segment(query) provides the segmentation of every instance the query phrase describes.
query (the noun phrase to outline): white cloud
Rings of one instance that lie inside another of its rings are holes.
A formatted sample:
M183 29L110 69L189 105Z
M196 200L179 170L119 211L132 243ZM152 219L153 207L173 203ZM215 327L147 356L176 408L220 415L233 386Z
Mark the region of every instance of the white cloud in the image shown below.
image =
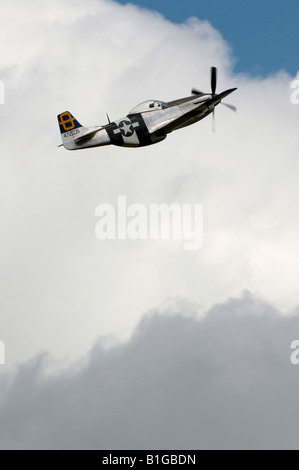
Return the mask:
M0 277L2 287L0 337L6 344L7 367L46 348L57 357L80 357L100 335L112 334L127 338L142 314L171 297L185 297L205 308L247 288L286 308L297 304L298 253L297 184L298 164L297 107L290 103L290 84L293 79L282 72L265 80L233 75L234 60L231 50L218 31L206 22L193 19L182 25L173 25L158 15L131 5L123 6L111 1L94 0L70 2L58 1L14 0L1 7L0 40L6 47L1 57L0 79L6 84L6 104L0 107L1 126L0 197L1 230ZM172 134L158 146L134 150L107 148L71 153L56 147L61 142L55 115L69 108L83 125L104 124L107 111L112 119L119 118L140 101L154 97L167 101L189 94L192 86L209 91L209 68L212 64L219 67L218 91L238 85L230 100L238 106L237 116L221 106L216 113L217 135L211 134L211 119ZM204 247L199 253L185 252L182 247L161 242L100 242L94 235L95 220L94 211L100 202L116 203L118 195L127 195L128 203L203 203L205 212Z

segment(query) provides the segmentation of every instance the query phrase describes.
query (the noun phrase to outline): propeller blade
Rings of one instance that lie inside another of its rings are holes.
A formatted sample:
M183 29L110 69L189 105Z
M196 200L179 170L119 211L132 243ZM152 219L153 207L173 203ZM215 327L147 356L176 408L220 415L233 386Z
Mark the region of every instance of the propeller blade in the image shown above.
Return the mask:
M237 112L237 108L235 106L225 103L220 103L225 106L231 110L235 112Z
M192 94L197 95L199 95L206 94L194 88L192 90Z
M217 68L215 67L211 67L211 83L212 95L215 95L217 83Z

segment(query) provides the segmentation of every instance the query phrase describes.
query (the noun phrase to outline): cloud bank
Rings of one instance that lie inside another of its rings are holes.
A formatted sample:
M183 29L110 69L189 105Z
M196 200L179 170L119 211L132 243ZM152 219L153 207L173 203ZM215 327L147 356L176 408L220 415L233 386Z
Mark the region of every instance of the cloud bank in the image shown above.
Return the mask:
M86 359L74 367L55 374L47 373L53 359L46 355L39 355L19 366L13 377L9 375L0 385L0 449L298 449L299 414L298 409L298 370L290 362L290 345L299 326L299 315L284 317L271 305L245 292L241 298L235 298L215 306L199 321L194 309L184 302L177 303L175 310L151 312L141 320L129 342L108 348L99 340Z

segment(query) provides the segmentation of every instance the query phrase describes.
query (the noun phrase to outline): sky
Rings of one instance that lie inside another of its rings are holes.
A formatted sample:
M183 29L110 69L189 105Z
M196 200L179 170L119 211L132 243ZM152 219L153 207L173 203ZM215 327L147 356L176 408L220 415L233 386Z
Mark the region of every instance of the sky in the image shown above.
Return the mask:
M254 76L266 76L281 70L285 70L292 74L296 74L298 61L297 46L299 39L299 32L296 26L299 13L299 4L294 0L279 1L263 0L252 0L248 6L245 2L237 0L229 0L225 1L219 0L183 0L174 0L170 3L166 0L131 0L133 4L158 11L167 19L176 23L181 23L194 16L203 20L208 20L223 36L233 47L235 61L233 70L237 73L248 73ZM125 0L119 0L123 4L129 3Z
M173 19L153 10L109 0L73 0L71 10L66 0L13 0L1 3L0 26L1 61L0 79L5 85L5 104L1 104L0 215L1 219L0 274L1 291L0 339L5 345L5 365L0 365L0 449L58 448L175 448L298 448L298 366L291 363L291 343L298 338L298 265L299 252L298 187L298 107L291 100L293 81L299 78L296 60L286 65L268 44L266 48L276 66L260 72L250 61L238 70L236 60L247 53L237 49L242 37L233 39L212 17L193 12ZM105 125L108 111L111 120L123 117L138 103L153 98L169 101L189 95L192 87L210 91L210 66L218 66L218 92L234 87L239 88L226 100L237 107L237 114L222 106L216 108L216 133L212 132L211 118L172 134L158 145L135 149L109 147L70 152L60 147L61 139L56 116L67 109L84 125ZM204 212L204 239L201 251L187 252L181 240L99 240L95 235L97 206L103 203L116 205L119 196L126 196L128 204L202 204ZM249 6L244 9L243 31L249 29L252 10ZM128 432L122 429L130 416Z

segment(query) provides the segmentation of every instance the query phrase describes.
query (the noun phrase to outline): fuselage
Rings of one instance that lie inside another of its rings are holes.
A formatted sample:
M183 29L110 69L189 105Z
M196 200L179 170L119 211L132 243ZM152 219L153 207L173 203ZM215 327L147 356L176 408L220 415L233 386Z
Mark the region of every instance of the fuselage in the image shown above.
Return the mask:
M232 89L224 92L219 95L205 94L183 98L167 103L156 100L151 100L141 103L130 111L127 116L116 120L104 126L84 127L68 112L59 115L58 118L62 136L63 144L67 149L72 150L102 146L107 145L113 145L127 147L142 147L154 144L162 141L173 131L189 126L199 121L212 113L214 109L221 101L225 97L236 89Z
M141 147L151 145L160 142L166 138L168 134L174 130L188 126L197 122L205 117L213 111L214 106L208 106L205 104L212 96L196 97L192 97L187 101L177 104L169 105L160 101L154 100L143 103L132 110L127 116L110 123L104 126L87 143L82 140L82 146L78 143L78 147L92 147L112 144L113 145L127 147ZM196 111L186 119L187 115L194 109L198 107L199 102L202 102L202 107ZM176 125L174 129L170 127L175 121ZM136 111L143 108L141 112Z

